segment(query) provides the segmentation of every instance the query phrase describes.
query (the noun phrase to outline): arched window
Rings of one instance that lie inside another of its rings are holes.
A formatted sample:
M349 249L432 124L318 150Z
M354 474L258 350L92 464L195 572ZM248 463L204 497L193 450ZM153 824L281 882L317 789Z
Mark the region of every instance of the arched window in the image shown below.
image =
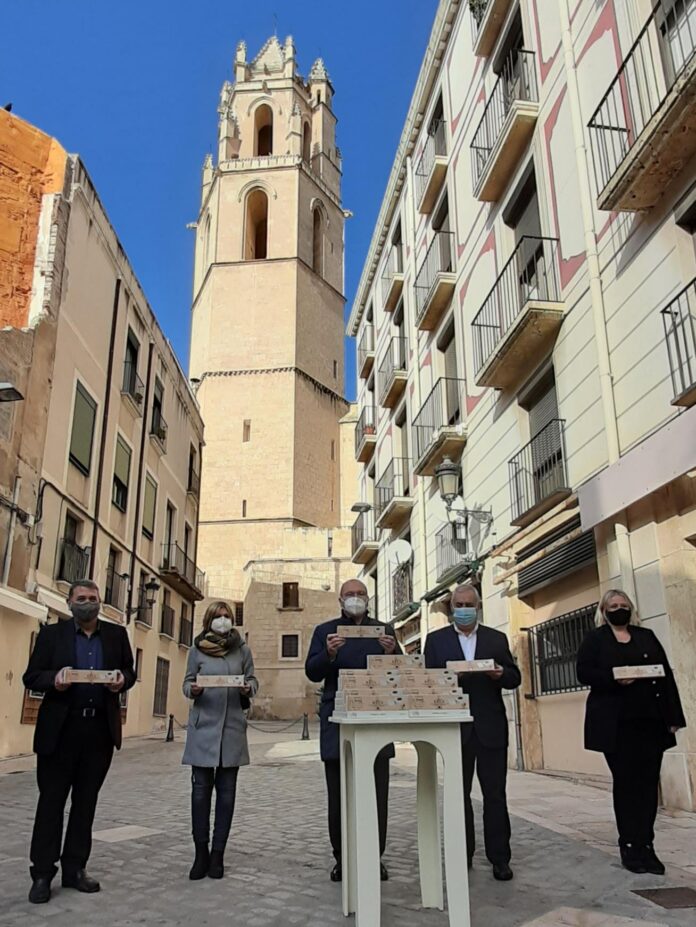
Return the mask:
M323 224L321 212L319 208L315 208L313 212L313 245L312 266L314 271L319 275L323 275L323 260L324 244L323 240L324 236Z
M273 113L271 109L267 104L263 104L256 109L255 116L255 155L261 157L270 156L273 152Z
M268 244L268 197L262 189L255 189L248 195L246 209L245 240L244 260L260 260L267 258Z
M303 132L303 145L302 152L303 160L309 165L311 161L311 129L309 123L305 122Z

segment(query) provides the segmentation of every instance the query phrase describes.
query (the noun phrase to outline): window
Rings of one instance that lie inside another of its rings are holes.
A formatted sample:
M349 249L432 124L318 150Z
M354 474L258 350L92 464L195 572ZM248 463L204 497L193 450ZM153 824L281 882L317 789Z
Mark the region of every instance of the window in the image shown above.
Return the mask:
M535 696L577 691L584 688L578 681L576 671L576 662L577 652L585 634L594 627L594 619L597 603L585 607L548 620L528 630L530 641L532 694Z
M303 129L303 160L308 164L310 164L311 158L311 129L309 123L305 122Z
M242 500L242 518L246 518L247 516L247 500Z
M117 437L113 481L112 502L121 512L125 512L127 507L130 466L131 460L131 450L119 434Z
M157 485L150 475L146 475L144 498L142 532L148 539L152 540L154 536L156 511Z
M333 376L335 380L337 378L338 370L338 363L335 359L333 362Z
M64 539L70 543L77 544L80 524L79 520L71 514L67 512L65 522Z
M239 627L243 625L244 615L244 605L240 602L236 602L234 605L234 618L235 626Z
M243 442L248 443L251 438L251 420L244 420L243 425Z
M153 400L152 417L151 434L161 436L161 431L165 431L164 437L166 437L166 428L163 417L163 386L158 377L155 377Z
M142 672L143 652L142 648L137 648L135 658L135 669L136 677L137 681L141 681L142 677Z
M59 556L57 579L70 583L87 576L89 569L89 556L86 550L78 545L78 540L82 524L73 514L66 513L64 533Z
M169 555L173 555L173 551L170 550L171 546L175 543L175 531L174 527L175 523L175 511L172 505L168 501L166 509L165 534L165 542L167 546Z
M105 584L104 589L104 602L114 607L121 608L120 598L120 594L123 581L119 573L119 563L120 555L117 549L110 547L108 558Z
M268 228L268 197L262 189L254 189L247 198L244 252L244 260L259 260L266 259L268 252L267 232Z
M331 461L335 461L335 442L333 439L331 442L330 457Z
M289 658L291 659L298 658L299 654L299 635L295 634L283 634L281 640L281 654L282 658Z
M128 332L125 353L123 390L130 395L135 397L136 393L139 350L139 343L130 326Z
M444 385L444 395L446 424L451 425L457 424L461 418L460 386L458 380L458 373L454 322L452 322L440 339L437 346L440 353L440 366L446 379Z
M323 241L324 237L322 214L318 207L313 210L313 243L312 266L313 270L319 275L323 275L323 263L324 245Z
M282 607L295 609L299 608L299 583L295 582L284 582L282 585Z
M185 524L184 529L184 553L186 557L190 557L191 553L191 543L192 531L191 527L187 524Z
M95 426L97 404L78 380L76 387L69 457L70 462L85 475L89 475L91 462L91 457Z
M255 113L255 156L262 157L272 156L273 152L273 112L269 105L264 104L258 107Z
M153 716L164 717L167 713L167 704L169 673L170 664L168 660L158 657L156 667L155 691L154 695L153 712Z

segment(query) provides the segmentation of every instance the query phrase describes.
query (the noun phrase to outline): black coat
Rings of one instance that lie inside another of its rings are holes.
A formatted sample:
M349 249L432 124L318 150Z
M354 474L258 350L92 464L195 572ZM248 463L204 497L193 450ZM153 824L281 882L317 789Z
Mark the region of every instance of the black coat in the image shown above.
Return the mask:
M586 749L606 753L614 752L616 747L624 687L614 679L612 670L614 666L622 665L611 626L605 624L588 632L580 645L577 657L577 676L581 684L590 686L586 707L584 732ZM664 650L655 634L649 629L638 626L631 626L632 639L640 646L643 664L663 664L666 677L653 681L651 685L659 712L664 723L663 750L676 745L676 737L670 732L669 727L684 727L686 724L676 683Z
M71 687L60 693L54 686L55 676L63 667L76 667L75 626L73 620L61 620L56 623L43 626L39 634L23 679L24 686L28 689L45 693L39 710L34 739L34 751L38 754L50 754L57 748L63 725L68 715L72 701ZM119 625L99 621L98 626L102 641L103 668L109 670L121 670L125 680L123 691L130 689L136 682L131 646L125 629ZM118 694L105 689L105 709L109 728L115 748L119 749L122 741L121 718Z
M339 760L339 726L328 719L334 712L335 696L338 686L338 677L340 669L367 669L367 656L371 654L383 654L384 650L377 639L365 638L348 638L343 646L338 650L334 661L329 660L326 641L328 635L337 633L338 626L354 623L350 618L339 617L317 626L314 631L305 665L305 671L308 678L315 683L323 682L323 686L320 710L320 751L322 760ZM373 626L380 625L384 628L384 634L394 636L393 628L373 619L365 618L361 624ZM394 757L394 751L393 747L381 752L386 756ZM402 653L401 649L397 641L395 653Z
M502 689L516 689L521 683L520 672L510 651L506 635L495 629L478 625L475 659L493 659L503 670L502 676L496 680L483 673L459 674L460 689L469 695L473 722L466 722L461 725L462 742L467 743L473 730L481 743L488 748L506 748L508 743L508 722L502 695ZM458 632L451 625L428 634L424 650L426 667L445 668L447 661L460 661L464 659Z

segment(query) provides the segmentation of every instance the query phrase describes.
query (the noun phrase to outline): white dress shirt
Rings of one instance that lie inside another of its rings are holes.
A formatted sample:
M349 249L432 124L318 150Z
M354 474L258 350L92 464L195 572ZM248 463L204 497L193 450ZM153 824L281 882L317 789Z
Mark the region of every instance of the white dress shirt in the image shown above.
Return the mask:
M477 624L473 631L468 635L461 631L457 630L461 649L465 660L470 661L475 659L476 646L477 642Z

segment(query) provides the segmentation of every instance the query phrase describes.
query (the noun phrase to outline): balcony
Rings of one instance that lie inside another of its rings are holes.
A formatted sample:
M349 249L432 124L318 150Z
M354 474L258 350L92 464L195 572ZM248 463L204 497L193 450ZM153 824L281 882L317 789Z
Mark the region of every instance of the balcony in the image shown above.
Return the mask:
M566 456L564 442L564 421L554 418L524 447L509 462L509 472L512 506L511 524L521 527L531 523L571 494L566 471Z
M564 305L561 299L558 264L558 239L525 236L520 241L472 323L476 384L503 390L518 383L537 366L539 362L552 348L563 320Z
M182 615L181 619L180 619L178 643L182 646L191 648L193 641L193 623L191 619L186 618Z
M673 405L685 407L696 404L696 279L694 279L661 312L663 320L673 388Z
M103 596L103 603L119 611L123 612L125 605L125 596L127 584L127 580L115 571L111 566L107 570Z
M133 410L139 415L142 411L144 396L144 383L137 373L136 364L131 361L127 360L124 363L122 387L121 390L122 395L128 402Z
M89 567L89 550L80 546L73 541L66 539L61 539L57 576L57 580L72 583L87 576Z
M471 144L471 156L474 196L483 202L497 202L505 190L532 136L539 112L537 83L534 52L516 49L508 58L490 96Z
M377 554L379 547L374 522L374 512L370 510L359 514L352 527L352 562L366 564L372 561Z
M355 448L356 458L357 462L368 463L373 456L376 444L376 415L374 406L366 406L361 413L356 426L355 435Z
M436 533L436 557L437 583L445 583L455 579L469 561L467 545L466 529L464 525L448 523Z
M406 339L402 337L392 337L389 342L386 354L380 365L378 381L379 385L380 405L384 408L390 409L395 406L405 391L407 380Z
M466 427L462 422L462 411L465 407L465 380L443 377L438 380L413 420L414 453L415 459L414 473L419 476L434 475L435 468L447 457L456 462L460 457L466 443L467 436Z
M435 328L449 305L455 288L456 278L454 271L454 237L451 231L436 231L415 281L416 323L418 329L428 331Z
M367 379L373 368L375 355L374 336L374 330L372 325L368 324L364 328L358 346L357 356L358 358L358 374L360 378Z
M154 443L161 453L166 453L168 427L166 422L159 407L155 406L152 412L152 418L150 432L150 436Z
M469 5L472 16L472 31L474 39L474 55L481 57L489 56L494 47L508 13L512 0L470 0Z
M432 210L444 183L448 164L446 137L446 127L444 119L440 119L432 123L426 138L423 151L416 167L414 179L415 183L415 197L418 204L418 211L422 214L429 214Z
M162 606L160 622L160 634L168 638L174 639L175 611L171 606L165 603Z
M164 543L163 548L162 562L160 573L163 580L188 600L192 598L197 600L204 599L203 587L204 589L205 574L197 568L194 562L177 543Z
M400 242L391 247L382 275L382 291L383 307L385 312L392 312L396 307L402 292L404 279L402 246Z
M392 574L392 621L398 621L402 620L411 614L412 610L410 606L413 601L413 572L412 565L410 562L399 565Z
M696 22L692 4L683 0L659 0L589 122L599 208L605 210L644 210L654 206L672 181L683 171L696 150Z
M187 493L194 498L198 499L200 495L200 474L190 467L188 475L187 486Z
M410 462L404 458L395 458L389 464L379 479L375 487L375 515L377 528L395 528L402 524L409 516L414 504L410 486Z

